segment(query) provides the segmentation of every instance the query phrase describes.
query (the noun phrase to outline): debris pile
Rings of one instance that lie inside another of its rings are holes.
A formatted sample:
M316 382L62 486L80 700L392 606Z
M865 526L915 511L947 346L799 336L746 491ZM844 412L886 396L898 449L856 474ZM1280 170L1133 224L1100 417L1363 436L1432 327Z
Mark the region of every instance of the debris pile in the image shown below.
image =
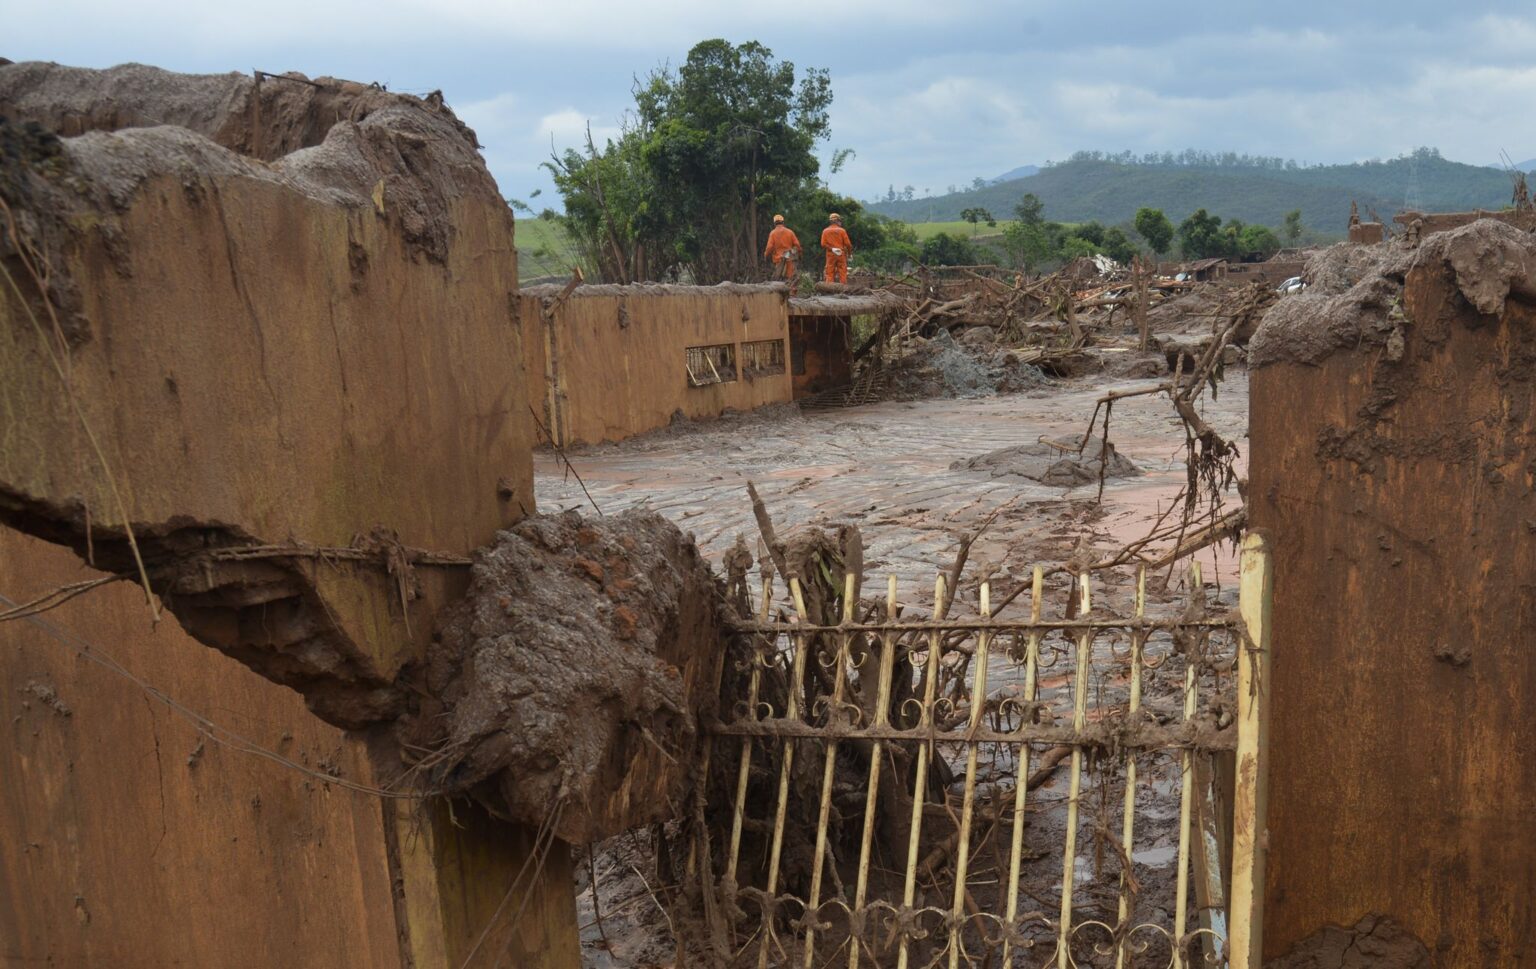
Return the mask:
M892 361L887 368L887 396L893 399L962 398L1021 392L1041 385L1045 378L1042 368L1030 360L1038 358L1029 347L1021 352L973 338L960 342L942 329L931 339L913 340L905 353Z
M1020 477L1048 485L1069 488L1096 483L1102 479L1131 477L1143 473L1134 463L1116 450L1115 446L1100 439L1090 439L1085 444L1079 438L1070 440L1042 440L1035 443L1004 448L952 463L949 469L984 472L993 478Z
M568 511L558 516L534 516L499 534L494 545L477 553L469 593L446 614L429 660L421 705L404 730L407 750L433 750L415 765L434 790L472 793L498 815L535 826L550 824L561 838L580 845L641 824L676 817L696 754L698 717L712 712L721 630L716 582L693 542L655 512L631 512L588 520Z

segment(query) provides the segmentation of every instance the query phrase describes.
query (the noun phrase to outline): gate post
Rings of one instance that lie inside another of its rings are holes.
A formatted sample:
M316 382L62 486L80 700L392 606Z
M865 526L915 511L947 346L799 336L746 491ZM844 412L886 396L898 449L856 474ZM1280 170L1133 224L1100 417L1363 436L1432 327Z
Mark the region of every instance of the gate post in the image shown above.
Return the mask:
M1238 648L1237 677L1237 723L1236 778L1233 807L1233 839L1229 966L1233 969L1258 969L1262 964L1262 888L1265 876L1267 793L1268 707L1271 614L1273 583L1271 550L1263 532L1251 531L1242 542L1240 572L1240 610L1243 628Z

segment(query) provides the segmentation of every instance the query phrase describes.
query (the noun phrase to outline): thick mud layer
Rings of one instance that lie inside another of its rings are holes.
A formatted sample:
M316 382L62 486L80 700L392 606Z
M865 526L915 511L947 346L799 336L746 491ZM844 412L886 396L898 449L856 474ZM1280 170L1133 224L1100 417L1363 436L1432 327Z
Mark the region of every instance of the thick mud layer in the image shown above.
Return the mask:
M500 534L493 545L477 554L469 593L446 617L423 685L430 696L412 727L412 747L433 746L440 752L428 760L435 787L474 792L494 813L537 826L554 815L557 834L577 844L676 815L694 757L698 717L711 714L721 633L717 584L695 546L672 523L649 511L591 519L573 513L533 517Z
M973 340L959 345L948 332L941 330L933 339L922 342L892 364L889 370L890 398L901 400L940 398L969 398L1021 392L1044 385L1045 377L1039 368L1023 361L1006 347L994 347Z
M1328 926L1299 944L1286 955L1266 963L1266 969L1427 969L1432 964L1427 947L1391 918L1369 913L1351 928Z
M1405 241L1373 246L1343 244L1326 249L1307 264L1308 291L1283 299L1268 311L1250 346L1250 365L1257 367L1289 362L1314 365L1337 350L1363 346L1384 348L1390 358L1401 355L1405 325L1412 325L1403 308L1403 289L1408 274L1414 269L1442 265L1452 270L1460 296L1480 314L1497 314L1511 295L1536 296L1536 243L1531 234L1495 219L1483 219L1455 230L1434 234L1417 247Z
M950 470L985 472L992 478L1020 477L1055 487L1072 488L1094 483L1103 478L1124 478L1138 475L1142 472L1133 462L1118 452L1112 443L1105 445L1100 439L1092 439L1079 451L1079 440L1043 440L1035 443L1005 448L950 464Z

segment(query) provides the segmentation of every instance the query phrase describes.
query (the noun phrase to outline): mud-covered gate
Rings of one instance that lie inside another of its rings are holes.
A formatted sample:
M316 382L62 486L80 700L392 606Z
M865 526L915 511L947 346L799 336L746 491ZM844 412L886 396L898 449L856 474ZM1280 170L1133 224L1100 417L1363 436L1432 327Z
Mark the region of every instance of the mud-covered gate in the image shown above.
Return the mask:
M1196 569L1184 610L1160 617L1145 613L1145 574L1139 575L1133 615L1116 617L1095 609L1090 576L1072 577L1069 606L1051 617L1038 568L1030 585L1000 601L983 582L975 603L964 606L937 580L932 615L913 620L892 577L882 606L856 611L856 577L846 576L841 623L816 625L798 577L777 603L771 570L760 584L749 657L740 662L745 691L715 726L713 812L731 819L718 848L731 966L935 967L1258 966L1258 886L1262 885L1264 710L1269 567L1263 539L1251 534L1242 548L1240 609L1213 606ZM1027 618L1000 616L1016 597Z

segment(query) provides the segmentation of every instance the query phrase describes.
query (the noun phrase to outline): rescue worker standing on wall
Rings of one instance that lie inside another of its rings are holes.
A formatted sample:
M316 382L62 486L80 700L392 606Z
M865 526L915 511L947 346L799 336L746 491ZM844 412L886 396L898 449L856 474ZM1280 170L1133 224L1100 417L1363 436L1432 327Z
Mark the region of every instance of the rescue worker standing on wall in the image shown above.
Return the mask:
M825 281L842 283L846 284L848 276L848 262L852 249L851 240L846 230L842 227L840 215L834 212L829 215L829 224L822 232L820 242L826 254L825 269Z
M790 285L792 292L796 283L796 264L799 258L800 242L795 233L786 226L783 215L775 215L773 219L774 227L769 234L764 254L775 266L777 273Z

